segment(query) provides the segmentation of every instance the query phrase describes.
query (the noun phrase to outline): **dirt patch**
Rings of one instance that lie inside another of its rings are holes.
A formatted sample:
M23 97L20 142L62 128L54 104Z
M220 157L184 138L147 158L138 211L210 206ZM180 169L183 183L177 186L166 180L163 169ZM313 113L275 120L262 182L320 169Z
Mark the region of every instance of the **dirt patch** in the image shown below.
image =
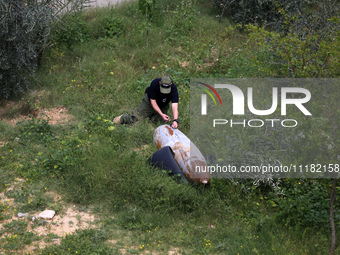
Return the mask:
M2 147L6 145L7 143L8 142L0 141L0 147Z
M95 216L87 212L82 212L78 210L75 206L67 208L61 215L54 216L52 220L46 220L47 223L36 228L34 228L34 222L30 223L29 227L29 231L35 233L39 236L44 237L51 234L56 238L52 238L48 243L44 238L41 240L33 243L25 248L24 251L27 253L34 250L39 247L41 249L49 245L61 243L61 238L67 235L72 234L78 230L83 229L93 228L97 227L94 224Z
M64 125L75 120L74 116L71 115L66 108L62 106L58 106L54 108L50 109L39 109L31 106L27 106L27 102L17 103L10 101L1 101L2 108L0 110L0 120L1 120L13 126L17 123L21 121L31 119L34 117L41 118L49 121L50 125Z
M132 150L143 155L145 154L146 155L149 153L148 148L149 150L149 145L145 144L146 145L143 145L137 148L135 148Z
M169 255L179 255L183 254L179 252L179 248L174 248L174 249L169 251L168 254Z
M0 100L0 119L6 123L13 125L21 121L31 119L34 117L38 118L42 118L49 121L50 125L63 125L71 121L74 121L74 117L70 114L66 108L62 106L57 106L51 109L47 109L41 108L41 103L42 99L49 98L51 92L43 90L38 91L33 91L27 94L27 96L18 101L4 100Z
M182 61L184 62L179 61L179 65L184 68L188 67L190 64L190 62L188 61Z
M61 106L59 106L49 110L42 110L40 113L43 119L48 119L50 124L54 125L58 125L59 124L63 125L71 121L74 121L74 117L73 116L69 114L67 109Z
M90 228L91 224L95 221L95 216L89 213L80 211L75 206L67 208L65 212L60 215L55 216L52 220L48 221L50 223L49 227L44 226L40 226L37 228L31 230L39 235L53 234L61 237L67 234L71 234L80 229L85 229Z
M24 254L29 253L37 249L37 248L42 249L49 245L60 244L63 236L72 234L78 230L85 229L94 228L98 227L94 223L95 219L95 215L88 212L83 212L79 211L77 207L68 207L66 211L59 215L54 216L52 220L39 220L35 219L33 222L31 217L25 218L21 218L21 220L28 221L27 231L34 233L41 237L41 240L34 242L27 246L23 247L20 253ZM3 225L11 223L14 220L19 220L16 214L12 218L4 221L0 225L1 229ZM48 235L52 235L54 237L52 239L48 239ZM36 227L36 224L42 224L38 227ZM0 239L4 237L3 234ZM36 213L38 216L39 212Z
M59 215L54 216L52 220L34 219L41 211L31 213L21 218L18 217L18 211L14 210L16 204L13 198L8 198L5 194L5 192L1 192L0 195L1 202L7 206L9 214L11 212L12 216L8 219L4 220L0 223L0 229L3 229L3 226L10 223L15 220L18 221L20 220L28 222L27 230L25 231L34 233L42 239L24 247L23 247L18 254L26 254L32 252L38 248L42 249L49 245L60 244L62 238L66 235L72 234L78 230L82 229L97 228L95 224L96 216L89 211L85 211L74 205L62 205ZM16 179L14 183L6 188L6 192L12 190L23 184L26 181L22 179ZM53 198L55 202L61 202L62 200L61 196L53 192L48 192ZM10 233L5 232L0 236L0 240Z
M0 100L0 116L1 116L6 113L11 109L15 107L16 103L12 101L6 100Z

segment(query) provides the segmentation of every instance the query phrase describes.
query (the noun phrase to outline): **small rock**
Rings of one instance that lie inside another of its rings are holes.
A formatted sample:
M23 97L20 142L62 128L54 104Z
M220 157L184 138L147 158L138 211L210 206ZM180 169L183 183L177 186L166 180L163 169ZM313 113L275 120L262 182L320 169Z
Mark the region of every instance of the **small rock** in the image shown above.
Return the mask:
M29 216L28 213L18 213L18 218L27 217Z
M48 219L52 219L54 217L55 213L55 211L53 210L46 210L42 212L38 215L38 218L42 218L48 220Z

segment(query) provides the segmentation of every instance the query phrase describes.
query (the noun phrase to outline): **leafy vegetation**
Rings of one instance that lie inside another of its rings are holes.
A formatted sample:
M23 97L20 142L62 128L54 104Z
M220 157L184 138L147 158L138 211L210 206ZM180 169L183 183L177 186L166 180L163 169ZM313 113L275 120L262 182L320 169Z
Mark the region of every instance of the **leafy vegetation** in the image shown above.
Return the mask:
M48 27L51 22L52 10L46 6L41 6L23 5L22 1L17 0L13 1L0 1L0 9L1 17L0 28L0 35L2 39L0 43L0 50L1 54L0 65L0 80L1 84L0 97L4 97L8 98L10 95L23 93L28 87L30 83L30 78L32 78L37 65L38 54L46 43L46 37L48 34Z
M227 18L218 19L213 11L213 1L186 1L153 1L154 10L149 29L149 48L145 49L145 16L140 10L137 2L129 2L115 8L91 9L80 14L68 16L68 26L53 32L53 43L44 53L36 75L35 90L45 90L43 97L30 93L24 94L25 114L62 105L77 119L65 125L52 125L51 121L38 114L32 119L19 122L13 126L5 121L20 113L10 112L0 122L0 174L0 189L6 197L14 200L15 205L2 199L0 205L0 224L19 212L32 213L44 209L54 209L61 214L60 205L52 201L47 190L52 190L62 195L66 201L85 207L91 206L100 217L97 228L79 231L60 237L62 243L33 251L38 254L93 254L143 254L147 251L167 255L169 250L184 254L326 254L330 251L331 231L329 223L330 195L332 184L331 180L293 179L260 180L214 179L209 187L198 187L179 183L147 164L147 160L156 150L152 140L155 124L145 119L132 126L117 126L112 123L112 118L135 108L152 79L168 74L177 86L180 94L179 114L181 131L188 134L190 127L189 104L189 82L191 77L237 78L242 77L339 77L339 37L337 16L329 20L328 38L318 33L302 36L307 32L288 25L298 19L281 11L279 20L287 22L288 31L269 31L257 25L241 26L231 24ZM2 226L0 248L2 252L16 254L29 244L44 237L27 232L27 221L15 220ZM338 124L338 109L329 113L333 124L313 128L311 132L330 133ZM311 143L301 155L301 159L308 161L327 143L315 149ZM332 157L338 156L339 131L335 129L333 138ZM335 199L335 224L339 229L340 201ZM26 181L9 189L18 177ZM235 160L242 149L235 146ZM333 110L336 103L331 96L329 102ZM320 138L314 142L319 145L325 139Z
M66 15L82 8L84 4L88 2L87 0L72 0L64 1L50 0L46 1L30 0L0 0L0 35L2 39L0 43L0 80L1 84L0 93L0 98L8 98L14 95L20 95L29 89L33 81L38 62L43 51L49 42L50 32L60 19L58 15L62 10L65 18L69 15ZM64 35L64 39L72 40L70 35ZM71 23L66 23L69 27ZM75 33L80 31L75 29Z

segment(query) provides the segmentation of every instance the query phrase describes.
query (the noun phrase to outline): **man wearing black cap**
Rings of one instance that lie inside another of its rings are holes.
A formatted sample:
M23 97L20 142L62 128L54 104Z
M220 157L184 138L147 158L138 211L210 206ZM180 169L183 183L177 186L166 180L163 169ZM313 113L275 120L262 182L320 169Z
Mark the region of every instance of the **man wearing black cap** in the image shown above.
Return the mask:
M145 90L145 94L142 101L138 107L130 114L124 114L114 118L113 122L116 124L128 124L133 123L139 120L139 116L148 117L156 121L161 120L168 122L170 121L170 117L167 114L169 107L170 100L172 106L173 120L171 124L172 128L178 128L178 104L179 98L177 88L172 82L169 76L163 76L162 78L158 78L152 81L149 87Z

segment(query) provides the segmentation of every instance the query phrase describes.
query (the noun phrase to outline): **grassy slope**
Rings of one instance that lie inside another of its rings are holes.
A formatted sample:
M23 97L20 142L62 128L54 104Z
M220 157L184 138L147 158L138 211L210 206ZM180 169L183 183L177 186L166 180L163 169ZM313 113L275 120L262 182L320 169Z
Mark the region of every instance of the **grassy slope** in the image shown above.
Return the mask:
M65 237L62 245L40 251L44 254L53 252L74 254L76 250L84 254L96 252L119 254L124 249L129 253L142 253L146 250L165 254L172 249L184 254L324 254L329 251L329 233L311 228L295 227L277 223L271 216L274 209L264 202L260 197L242 192L241 186L231 182L214 181L209 189L178 184L163 174L152 170L145 161L156 149L151 140L155 125L146 120L132 126L114 126L110 121L114 116L130 111L138 105L144 90L151 80L165 73L171 74L179 89L181 129L185 132L189 132L188 98L188 81L190 77L211 76L238 77L260 77L264 75L252 64L251 52L243 52L246 35L224 29L229 26L225 21L221 24L211 15L195 11L185 18L174 12L165 14L165 18L152 26L149 41L149 48L145 49L145 23L133 2L114 10L90 10L85 16L93 38L68 50L55 46L45 54L38 76L37 90L47 90L46 97L40 100L39 107L48 108L63 105L76 117L77 123L49 128L38 123L33 124L33 129L40 126L39 132L26 127L12 129L1 122L2 139L8 138L9 143L1 149L3 157L0 173L4 176L0 183L3 190L18 174L28 179L27 190L33 189L41 182L45 182L53 189L64 194L66 200L85 205L92 204L104 223L98 230L81 232L71 238L85 243L75 247L70 237ZM107 14L120 17L125 27L125 34L119 37L104 38L99 35L101 21ZM12 141L18 135L29 142L29 147ZM119 240L114 246L106 241L111 239ZM45 134L43 139L38 135L41 130ZM189 10L187 5L178 11ZM15 213L4 209L1 213ZM32 157L38 163L32 164ZM35 100L28 95L28 100Z

